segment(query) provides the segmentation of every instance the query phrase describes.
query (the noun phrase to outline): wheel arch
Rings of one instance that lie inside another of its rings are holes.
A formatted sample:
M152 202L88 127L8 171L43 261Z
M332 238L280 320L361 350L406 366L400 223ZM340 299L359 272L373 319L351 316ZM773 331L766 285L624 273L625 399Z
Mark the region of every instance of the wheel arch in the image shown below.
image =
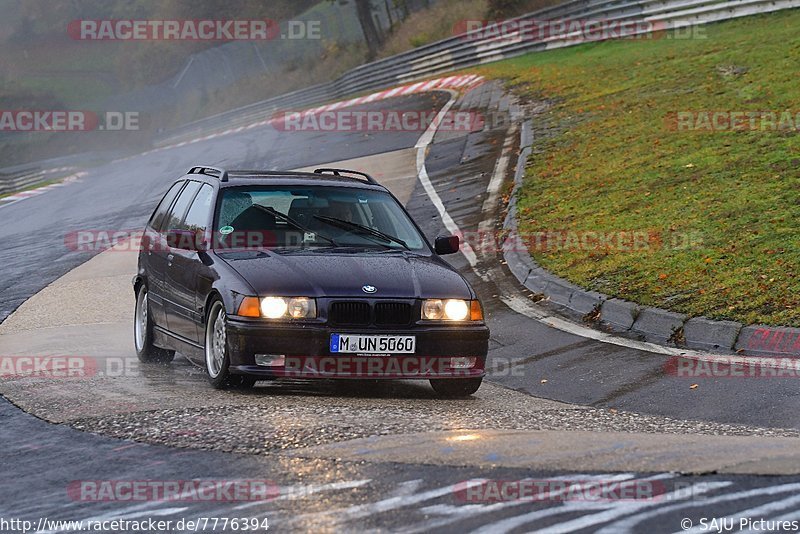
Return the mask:
M146 284L146 279L143 275L138 274L136 275L135 275L132 281L134 293L137 294L140 288L143 284Z
M203 309L204 321L204 328L207 324L212 304L216 300L220 300L227 313L229 308L222 295L217 289L212 289L206 297L204 303Z

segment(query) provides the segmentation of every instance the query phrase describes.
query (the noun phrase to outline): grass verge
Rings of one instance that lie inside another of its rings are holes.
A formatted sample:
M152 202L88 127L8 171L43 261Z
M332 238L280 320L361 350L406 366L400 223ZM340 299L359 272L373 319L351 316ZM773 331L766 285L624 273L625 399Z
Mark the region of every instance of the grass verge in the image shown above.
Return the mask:
M552 102L548 111L534 118L539 150L530 158L519 200L521 232L533 237L536 232L559 232L546 246L542 240L532 254L543 267L584 287L625 299L692 315L754 323L800 326L800 249L797 236L800 217L800 154L798 60L800 56L800 9L704 26L696 38L604 42L527 55L483 68L483 74L508 80L510 86L524 98ZM791 111L795 122L777 130L759 122L760 130L700 132L676 129L675 112L727 111ZM648 236L640 250L628 250L633 232ZM599 246L586 231L617 238Z

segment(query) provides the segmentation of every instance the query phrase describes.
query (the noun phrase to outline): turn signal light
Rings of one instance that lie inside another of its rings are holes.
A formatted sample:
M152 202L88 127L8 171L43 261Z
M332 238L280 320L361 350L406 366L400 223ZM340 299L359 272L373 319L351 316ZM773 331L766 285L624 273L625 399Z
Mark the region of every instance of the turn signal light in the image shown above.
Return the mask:
M484 319L482 307L478 300L472 300L470 306L470 321L481 321Z
M240 304L237 313L237 315L245 317L255 317L257 318L261 316L260 305L259 299L256 297L245 297Z

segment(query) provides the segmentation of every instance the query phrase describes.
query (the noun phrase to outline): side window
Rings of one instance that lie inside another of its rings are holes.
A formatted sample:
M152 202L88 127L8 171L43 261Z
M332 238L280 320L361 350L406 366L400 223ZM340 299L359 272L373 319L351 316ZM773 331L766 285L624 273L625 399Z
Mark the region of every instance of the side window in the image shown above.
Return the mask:
M149 226L157 231L159 231L171 204L184 184L184 181L179 181L172 185L154 211L147 226Z
M181 229L192 230L200 232L205 232L210 221L211 213L211 206L213 194L213 189L210 185L204 184L197 195L188 211L184 221L179 228Z
M188 181L186 186L180 194L175 202L169 215L162 226L161 230L166 231L174 229L180 229L179 225L183 219L183 217L187 210L195 195L199 189L201 184L194 181Z

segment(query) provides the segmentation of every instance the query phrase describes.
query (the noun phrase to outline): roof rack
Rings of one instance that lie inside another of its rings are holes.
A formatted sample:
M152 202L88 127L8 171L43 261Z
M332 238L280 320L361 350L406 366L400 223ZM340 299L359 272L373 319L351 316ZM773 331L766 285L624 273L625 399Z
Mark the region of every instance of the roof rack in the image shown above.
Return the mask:
M204 175L218 178L222 182L228 182L228 171L219 168L208 166L196 166L191 168L187 174L200 174ZM213 174L210 173L216 173L216 176Z
M245 175L260 176L304 176L308 177L312 174L323 175L322 174L353 179L360 180L373 185L380 185L373 177L366 173L347 169L331 168L317 168L312 173L296 171L243 170L224 170L216 167L206 166L195 166L190 169L187 174L200 174L217 178L222 182L229 182L229 176Z
M331 174L337 176L342 176L342 173L350 174L356 176L345 176L351 178L360 177L365 179L369 184L379 185L377 181L373 177L368 174L363 172L345 169L333 168L318 168L313 171L316 174Z

